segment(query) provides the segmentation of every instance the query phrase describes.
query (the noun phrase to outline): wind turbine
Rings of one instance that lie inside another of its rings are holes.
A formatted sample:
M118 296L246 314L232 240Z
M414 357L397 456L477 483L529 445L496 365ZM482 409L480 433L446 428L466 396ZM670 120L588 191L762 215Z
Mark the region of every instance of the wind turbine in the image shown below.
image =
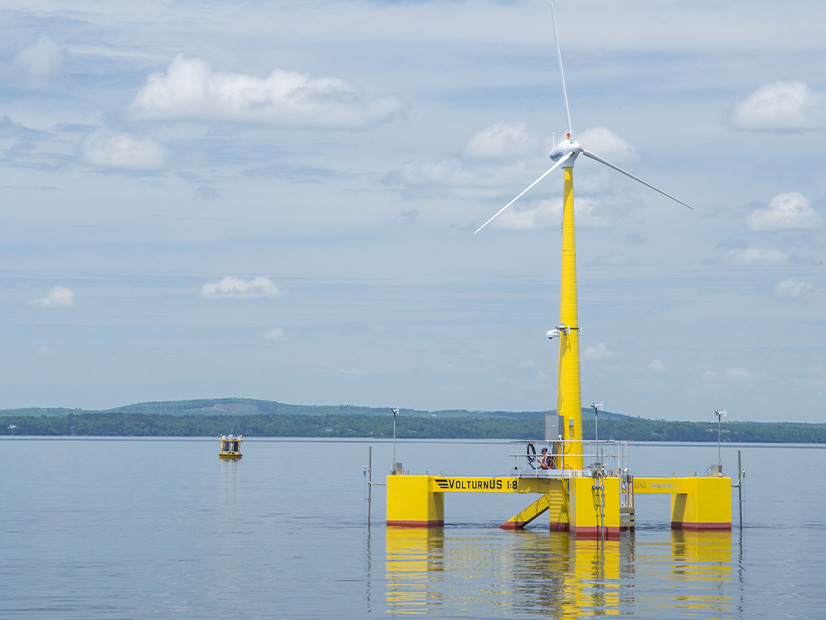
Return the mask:
M575 446L582 438L578 311L577 305L576 268L574 223L573 168L576 158L581 154L605 165L627 176L669 198L691 209L690 205L654 186L581 146L574 138L565 83L561 52L553 4L551 3L553 24L568 130L567 138L554 147L549 156L553 165L530 185L477 229L474 234L480 231L553 171L561 166L564 171L561 274L560 295L560 324L548 332L548 338L559 337L559 350L557 412L566 421L563 439L574 442L571 455L565 457L566 468L582 470L582 454Z

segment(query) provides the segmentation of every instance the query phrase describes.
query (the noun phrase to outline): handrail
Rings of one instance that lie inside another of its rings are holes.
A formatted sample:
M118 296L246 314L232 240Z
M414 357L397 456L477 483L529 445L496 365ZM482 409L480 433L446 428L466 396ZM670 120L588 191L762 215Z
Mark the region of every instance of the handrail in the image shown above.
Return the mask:
M616 468L620 471L627 470L627 442L612 440L511 440L510 443L520 446L524 444L526 449L510 455L516 459L518 464L520 459L526 459L530 462L539 455L532 453L528 455L527 446L532 444L535 452L546 446L556 458L560 458L564 462L565 458L580 457L584 459L593 459L592 465L598 463L604 467L606 460L616 462ZM580 448L579 452L570 451L578 444Z
M563 479L581 476L590 476L599 481L606 477L620 477L621 506L628 507L633 506L633 489L632 478L628 472L628 442L612 440L560 440L513 440L509 443L517 445L517 452L510 455L515 458L515 466L511 474L522 477ZM545 469L532 465L533 460L542 456L535 453L544 447L548 447L555 459L554 469ZM581 469L565 469L565 460L571 457L581 457L585 460L591 460L591 463ZM533 449L529 455L527 447L530 443ZM530 467L524 466L526 459ZM606 467L606 461L612 466ZM524 449L519 448L524 445Z

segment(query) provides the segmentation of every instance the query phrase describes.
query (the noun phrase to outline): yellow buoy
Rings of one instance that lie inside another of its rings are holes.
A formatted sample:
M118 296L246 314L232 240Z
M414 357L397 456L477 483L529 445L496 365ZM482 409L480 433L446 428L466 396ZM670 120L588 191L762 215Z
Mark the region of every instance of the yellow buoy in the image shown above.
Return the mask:
M235 436L231 434L229 435L221 435L220 439L221 445L221 451L219 455L221 459L239 459L243 457L240 451L240 445L243 440L242 435Z

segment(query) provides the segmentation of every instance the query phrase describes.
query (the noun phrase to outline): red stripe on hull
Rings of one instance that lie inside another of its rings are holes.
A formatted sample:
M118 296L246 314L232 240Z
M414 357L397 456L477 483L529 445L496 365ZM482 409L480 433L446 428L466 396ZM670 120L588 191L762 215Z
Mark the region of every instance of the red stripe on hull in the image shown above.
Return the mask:
M501 529L508 530L513 530L522 529L527 524L526 522L508 521L499 526Z
M444 521L393 521L387 520L387 526L404 527L444 527Z
M596 527L581 527L570 530L578 537L601 539L603 535L603 528L606 538L620 538L620 527L608 527L604 528Z
M701 522L697 523L693 522L675 522L671 521L671 529L678 530L704 531L709 530L723 531L732 529L731 523L721 522Z

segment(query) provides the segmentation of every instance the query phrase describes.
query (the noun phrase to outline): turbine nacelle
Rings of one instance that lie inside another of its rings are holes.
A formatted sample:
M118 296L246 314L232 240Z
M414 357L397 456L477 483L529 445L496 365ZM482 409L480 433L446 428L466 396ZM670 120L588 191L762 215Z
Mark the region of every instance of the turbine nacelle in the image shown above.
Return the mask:
M582 150L581 145L569 135L567 139L563 141L553 149L549 155L549 157L555 164L565 159L569 161L568 165L563 167L573 167L574 161Z

